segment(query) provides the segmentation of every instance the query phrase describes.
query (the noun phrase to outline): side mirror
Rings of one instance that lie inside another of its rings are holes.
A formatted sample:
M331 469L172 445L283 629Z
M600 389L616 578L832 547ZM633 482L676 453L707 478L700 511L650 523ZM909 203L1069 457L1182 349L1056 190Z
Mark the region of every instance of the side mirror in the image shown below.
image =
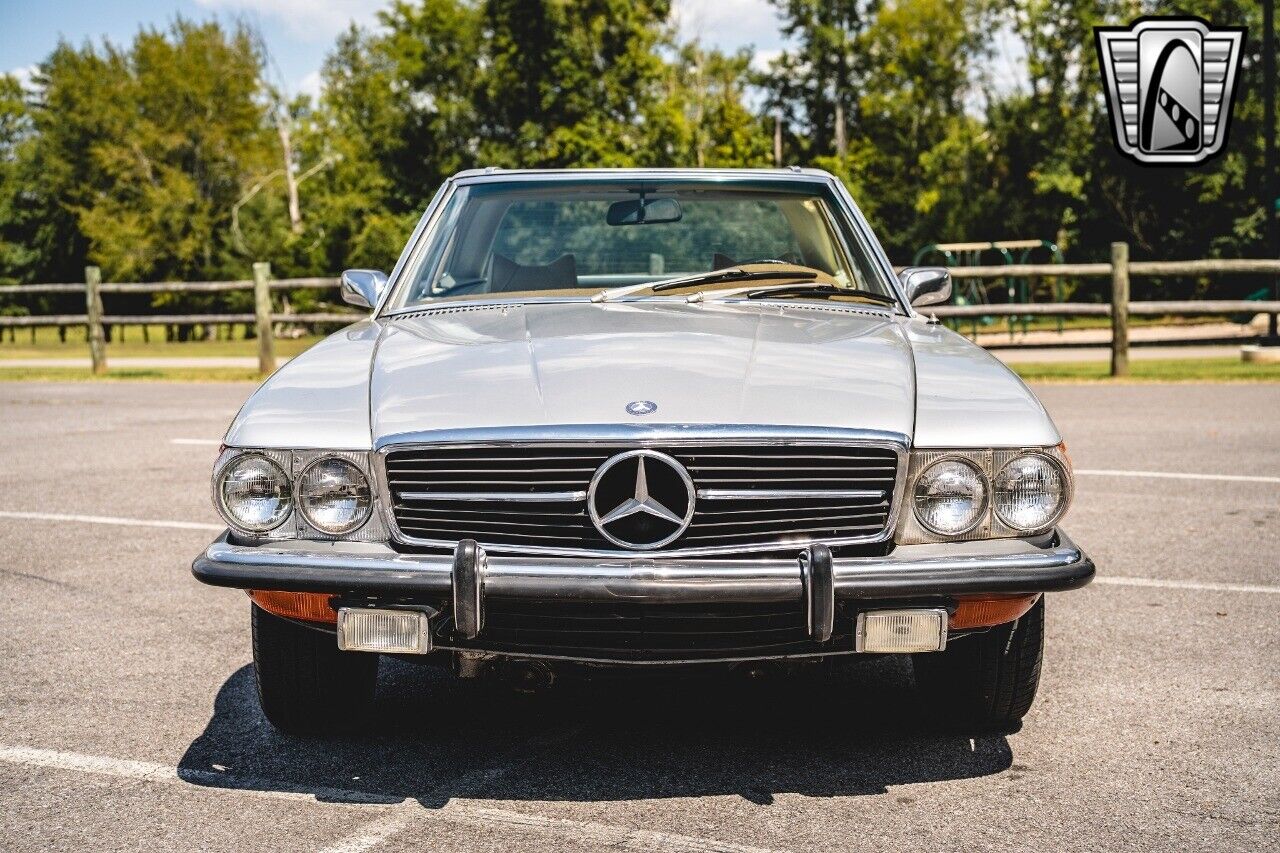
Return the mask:
M388 281L387 275L381 271L360 269L345 270L341 276L341 294L344 301L355 306L372 309L377 303Z
M909 267L902 270L898 277L906 293L908 301L913 307L917 307L945 303L950 299L952 292L952 283L949 271L941 267Z

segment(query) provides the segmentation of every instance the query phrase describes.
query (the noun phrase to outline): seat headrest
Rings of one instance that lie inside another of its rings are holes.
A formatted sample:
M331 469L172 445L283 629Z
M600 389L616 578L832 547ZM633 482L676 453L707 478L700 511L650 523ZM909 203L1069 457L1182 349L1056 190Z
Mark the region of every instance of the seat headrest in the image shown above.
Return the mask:
M575 257L571 254L565 254L545 266L528 266L522 265L500 254L494 253L492 260L492 267L489 288L490 293L534 290L575 289L578 285Z

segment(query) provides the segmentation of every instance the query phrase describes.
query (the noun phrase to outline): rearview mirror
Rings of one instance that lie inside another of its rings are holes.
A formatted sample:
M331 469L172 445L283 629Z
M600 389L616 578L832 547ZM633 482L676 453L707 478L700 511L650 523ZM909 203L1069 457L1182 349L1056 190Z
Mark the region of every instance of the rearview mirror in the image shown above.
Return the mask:
M610 226L655 224L676 222L682 219L682 209L678 201L672 198L664 198L646 199L641 197L637 199L615 202L608 208L606 220Z
M362 269L351 269L343 272L341 276L341 294L344 301L355 306L372 309L378 302L388 280L387 275L381 271Z
M944 303L950 299L952 292L952 283L949 271L941 267L909 267L902 270L898 277L906 293L909 304L915 307L919 307Z

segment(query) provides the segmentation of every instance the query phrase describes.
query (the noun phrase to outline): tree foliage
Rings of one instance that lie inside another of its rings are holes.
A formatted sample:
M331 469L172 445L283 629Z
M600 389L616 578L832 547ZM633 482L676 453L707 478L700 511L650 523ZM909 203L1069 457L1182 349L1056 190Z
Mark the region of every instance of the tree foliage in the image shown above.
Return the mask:
M848 183L896 261L906 262L924 243L1035 237L1056 241L1073 260L1103 259L1112 240L1129 240L1137 257L1266 256L1262 139L1260 7L1242 0L774 0L790 47L763 70L748 49L731 55L677 39L665 0L393 0L370 28L352 27L338 38L325 63L321 98L292 97L269 82L262 42L247 28L179 19L166 30L144 29L128 45L59 43L26 87L0 76L0 280L75 281L90 262L114 280L243 278L254 260L269 260L278 274L325 274L349 266L389 267L431 195L449 174L470 167L659 166L772 166L777 122L784 163L825 167ZM1198 14L1213 22L1250 27L1229 146L1222 157L1197 169L1159 170L1134 165L1113 149L1093 48L1093 26L1128 22L1138 14ZM1010 65L999 46L1013 41L1026 51L1020 65Z

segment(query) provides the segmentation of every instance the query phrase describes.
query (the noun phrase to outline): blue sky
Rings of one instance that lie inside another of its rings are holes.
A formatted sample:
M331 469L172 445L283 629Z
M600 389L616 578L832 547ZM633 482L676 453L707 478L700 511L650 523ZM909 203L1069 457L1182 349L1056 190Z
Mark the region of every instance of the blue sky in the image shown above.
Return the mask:
M117 43L127 43L141 26L163 28L179 15L195 19L246 20L261 32L279 70L280 81L292 92L317 92L319 83L318 70L336 35L352 21L369 25L386 0L135 0L0 0L0 72L9 71L23 75L50 52L61 36L76 44L105 37ZM767 0L675 0L676 13L683 36L699 36L707 44L727 49L754 44L764 60L776 54L782 44L777 19Z

